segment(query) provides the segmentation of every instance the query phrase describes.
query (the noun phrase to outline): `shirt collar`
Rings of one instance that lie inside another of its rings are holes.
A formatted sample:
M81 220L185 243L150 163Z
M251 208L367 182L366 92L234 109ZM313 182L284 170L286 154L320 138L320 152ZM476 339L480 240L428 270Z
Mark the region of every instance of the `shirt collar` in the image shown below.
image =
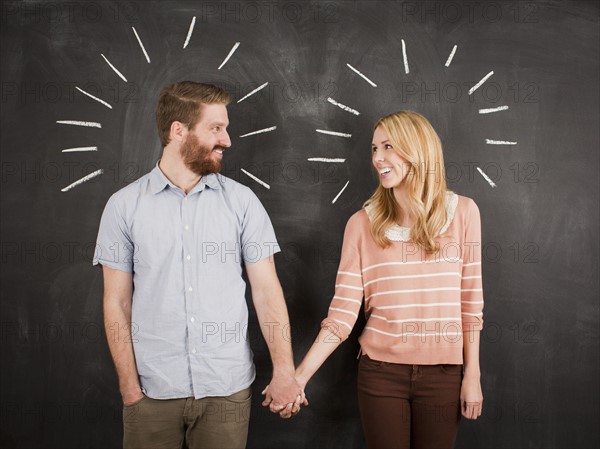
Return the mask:
M152 194L156 194L164 190L166 186L176 189L178 189L165 175L159 167L159 159L150 174L150 185ZM218 178L218 175L213 173L202 177L200 181L189 193L203 190L205 186L207 186L213 189L220 189L221 185Z

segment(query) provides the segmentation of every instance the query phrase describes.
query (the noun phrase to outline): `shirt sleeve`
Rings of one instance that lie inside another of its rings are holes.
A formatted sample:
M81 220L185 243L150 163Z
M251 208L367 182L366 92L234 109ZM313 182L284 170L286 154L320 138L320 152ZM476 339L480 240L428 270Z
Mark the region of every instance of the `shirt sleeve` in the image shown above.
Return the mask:
M133 272L133 261L134 245L122 209L119 205L118 197L114 194L108 201L103 212L100 224L94 256L93 261L93 265L101 264L111 268L126 272Z
M364 296L364 292L359 245L359 230L352 216L346 226L343 242L340 263L336 278L335 292L328 311L328 316L321 322L321 327L328 329L343 341L348 338L356 322Z
M252 264L271 256L280 251L280 248L276 238L275 232L270 219L264 207L256 195L250 191L248 204L243 218L241 238L242 257L245 264Z
M481 254L482 254L481 231L481 222L479 209L473 200L469 199L467 209L465 216L465 228L463 248L463 258L461 288L461 304L462 326L464 331L480 331L483 327L483 313L482 313L484 302L483 298Z

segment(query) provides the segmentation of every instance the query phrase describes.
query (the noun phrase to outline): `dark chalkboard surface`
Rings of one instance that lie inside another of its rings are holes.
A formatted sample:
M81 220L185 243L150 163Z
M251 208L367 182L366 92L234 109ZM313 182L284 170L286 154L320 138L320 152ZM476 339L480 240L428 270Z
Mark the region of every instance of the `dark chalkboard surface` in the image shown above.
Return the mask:
M162 152L153 120L158 91L168 83L186 79L219 83L235 97L229 108L233 149L227 152L223 173L251 187L269 212L283 250L276 259L291 318L294 351L299 361L310 345L331 299L345 222L371 194L377 183L370 170L370 133L376 118L399 109L414 109L430 119L443 141L450 189L474 199L480 208L483 225L485 316L481 355L484 413L479 422L462 422L458 448L585 448L598 446L598 375L599 9L597 1L533 1L418 2L366 1L285 2L83 1L57 2L2 2L1 57L2 252L1 359L1 447L94 448L119 447L121 435L120 397L102 323L102 275L91 263L100 216L109 195L151 170ZM351 338L326 363L307 387L311 405L292 421L281 421L260 407L260 391L270 377L270 360L253 315L249 330L258 370L248 448L364 447L355 391L359 322ZM344 162L313 161L309 158L340 159ZM65 189L89 174L89 180ZM259 184L242 169L269 185ZM61 121L92 122L84 126Z

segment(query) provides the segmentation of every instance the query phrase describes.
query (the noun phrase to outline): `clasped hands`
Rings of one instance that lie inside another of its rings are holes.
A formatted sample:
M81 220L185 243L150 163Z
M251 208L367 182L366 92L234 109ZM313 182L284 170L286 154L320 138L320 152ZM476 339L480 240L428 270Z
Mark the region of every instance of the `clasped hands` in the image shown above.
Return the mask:
M261 393L266 396L262 404L264 406L269 406L270 412L279 414L282 419L287 419L298 414L302 406L308 406L308 401L304 393L304 385L292 376L274 376L271 381Z

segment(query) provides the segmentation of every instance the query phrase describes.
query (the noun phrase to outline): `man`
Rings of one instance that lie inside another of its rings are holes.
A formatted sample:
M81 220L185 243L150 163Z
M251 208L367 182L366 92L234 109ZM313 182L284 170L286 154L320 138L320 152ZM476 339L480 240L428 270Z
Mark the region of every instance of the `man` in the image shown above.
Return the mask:
M273 376L268 388L271 412L297 413L304 396L295 380L291 345L281 330L288 321L287 310L272 258L279 249L269 217L258 199L249 188L219 174L224 151L231 145L227 131L229 94L216 86L186 81L167 86L160 94L156 114L159 135L164 148L162 157L151 172L111 196L102 215L94 263L103 265L104 283L104 312L109 346L117 371L124 408L124 447L181 447L183 441L190 448L242 448L246 444L251 396L250 386L255 377L252 355L246 335L248 314L242 270L244 264L251 287L253 302L272 358Z

